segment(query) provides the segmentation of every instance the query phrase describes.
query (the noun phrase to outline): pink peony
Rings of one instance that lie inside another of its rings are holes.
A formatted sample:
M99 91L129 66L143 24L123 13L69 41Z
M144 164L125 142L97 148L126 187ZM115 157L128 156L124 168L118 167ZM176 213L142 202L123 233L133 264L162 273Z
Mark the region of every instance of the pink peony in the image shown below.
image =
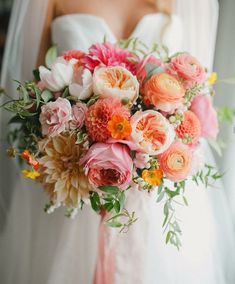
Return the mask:
M172 58L170 63L169 66L170 72L175 72L178 76L184 80L188 81L189 85L191 84L189 83L202 83L205 79L206 74L205 69L198 61L198 60L189 54L187 53L182 53L184 54L180 54L177 56Z
M195 113L199 120L201 125L201 136L205 138L209 138L216 139L217 135L218 135L219 129L218 123L217 114L214 108L213 107L211 98L208 96L203 95L199 95L193 98L190 110Z
M104 142L110 138L111 138L111 135L107 127L109 122L113 115L119 115L128 118L130 117L130 113L128 108L122 105L121 101L119 99L113 98L109 97L111 98L100 99L95 103L91 106L90 106L86 115L86 118L85 123L87 131L90 137L95 141Z
M152 68L157 68L162 66L162 64L161 60L152 55L148 55L139 62L136 67L136 75L142 86L143 84L146 79L148 74L147 73L146 66L147 64L151 65Z
M42 135L44 136L48 136L53 137L57 135L66 130L69 120L71 120L71 113L72 111L70 103L67 99L62 98L58 98L56 101L47 103L46 105L42 106L41 111L40 117L39 119L41 124L42 130Z
M85 156L81 159L80 164L84 164L85 168L85 172L88 177L89 181L93 186L97 187L107 185L117 186L125 190L130 183L132 179L133 162L128 152L129 152L128 148L124 145L117 143L106 144L104 143L97 143L93 144Z
M174 142L167 150L158 157L161 169L168 179L175 182L183 180L187 178L190 173L191 167L192 157L192 153L189 147L179 142Z
M120 66L124 67L133 73L135 73L135 64L131 62L135 58L133 54L131 54L128 50L119 48L114 45L110 43L98 43L91 46L88 54L83 57L85 58L81 61L85 64L85 67L89 69L92 73L96 67L116 66Z
M87 111L87 107L86 104L78 102L77 104L72 107L72 119L70 123L70 129L81 129L84 124L85 120L85 116Z

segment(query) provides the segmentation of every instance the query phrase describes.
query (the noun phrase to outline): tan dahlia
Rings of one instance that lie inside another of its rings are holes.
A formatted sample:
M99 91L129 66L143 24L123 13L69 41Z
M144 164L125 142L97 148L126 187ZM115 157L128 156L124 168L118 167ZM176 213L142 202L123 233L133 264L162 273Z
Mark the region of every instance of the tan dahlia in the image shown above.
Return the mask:
M49 195L51 200L58 205L60 204L73 207L78 205L82 198L88 197L88 193L92 189L85 174L82 166L79 166L79 160L86 150L80 145L75 144L76 140L74 135L72 136L68 134L62 134L51 138L44 138L39 144L39 149L42 154L42 158L39 159L40 165L40 180L45 190Z

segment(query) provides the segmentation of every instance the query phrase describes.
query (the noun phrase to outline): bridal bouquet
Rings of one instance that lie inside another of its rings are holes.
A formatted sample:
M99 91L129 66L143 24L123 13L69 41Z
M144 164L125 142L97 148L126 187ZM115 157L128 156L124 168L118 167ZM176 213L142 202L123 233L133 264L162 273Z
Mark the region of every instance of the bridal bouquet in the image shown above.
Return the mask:
M156 45L149 49L136 38L116 45L106 42L92 45L87 53L77 50L67 51L58 57L55 46L51 48L46 55L46 65L34 71L35 81L18 82L19 99L9 101L4 105L5 109L16 114L9 122L19 125L9 133L9 139L12 146L7 152L12 156L18 156L29 165L21 173L28 178L35 179L41 183L49 198L49 203L45 207L45 211L49 213L61 206L67 207L66 216L73 216L86 203L90 203L92 208L99 213L108 213L107 225L125 230L137 219L134 212L128 212L125 207L125 195L132 191L147 192L155 191L157 202L164 202L164 217L163 226L166 230L166 241L179 247L181 230L174 214L175 201L188 204L184 195L187 180L197 183L201 182L206 185L221 177L212 166L205 164L200 148L200 138L215 140L218 132L217 114L212 104L213 84L216 79L216 73L208 75L204 67L194 57L187 53L179 53L169 56L166 47Z

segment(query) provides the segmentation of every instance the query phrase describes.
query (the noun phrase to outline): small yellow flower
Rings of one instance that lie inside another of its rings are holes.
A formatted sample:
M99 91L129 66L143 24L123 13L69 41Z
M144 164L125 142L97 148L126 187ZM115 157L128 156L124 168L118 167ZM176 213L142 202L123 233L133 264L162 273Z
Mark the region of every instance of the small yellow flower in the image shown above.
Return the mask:
M216 72L215 72L211 73L211 74L208 79L208 84L212 86L213 85L214 85L217 80L218 77Z
M142 178L149 184L153 186L159 186L162 182L163 173L162 172L160 169L150 170L145 169L142 173Z
M34 170L22 170L22 173L24 177L35 180L36 178L40 176L40 173Z

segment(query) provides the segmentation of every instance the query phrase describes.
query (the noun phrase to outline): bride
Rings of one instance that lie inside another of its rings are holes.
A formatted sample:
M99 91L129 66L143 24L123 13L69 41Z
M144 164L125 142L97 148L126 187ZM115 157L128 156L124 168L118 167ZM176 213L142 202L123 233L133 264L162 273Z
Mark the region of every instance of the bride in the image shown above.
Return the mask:
M216 32L218 5L216 0L164 0L160 1L152 0L84 0L78 1L40 0L15 0L12 13L2 71L1 85L10 95L14 94L14 85L12 79L25 80L31 77L31 71L38 64L43 64L45 53L52 43L57 44L60 52L69 49L80 49L86 51L92 43L103 41L104 37L111 42L136 36L149 45L155 42L166 44L172 53L182 50L189 51L195 56L208 68L212 66ZM214 189L207 189L187 183L187 194L190 207L177 209L182 223L182 247L179 251L165 244L162 234L162 207L146 194L138 195L133 192L128 196L127 209L134 210L139 218L127 234L119 234L109 228L106 238L106 254L113 241L115 245L114 265L104 260L101 267L96 267L105 274L102 279L96 275L96 284L229 284L235 283L233 244L233 235L228 207L222 187ZM92 282L97 259L99 264L98 237L99 217L88 208L84 208L74 221L66 220L61 210L48 217L42 210L45 203L43 191L33 183L21 179L17 163L6 159L4 152L7 146L5 139L7 116L1 112L1 149L0 236L0 278L2 284L88 284ZM205 142L203 146L208 161L213 163L213 157Z

